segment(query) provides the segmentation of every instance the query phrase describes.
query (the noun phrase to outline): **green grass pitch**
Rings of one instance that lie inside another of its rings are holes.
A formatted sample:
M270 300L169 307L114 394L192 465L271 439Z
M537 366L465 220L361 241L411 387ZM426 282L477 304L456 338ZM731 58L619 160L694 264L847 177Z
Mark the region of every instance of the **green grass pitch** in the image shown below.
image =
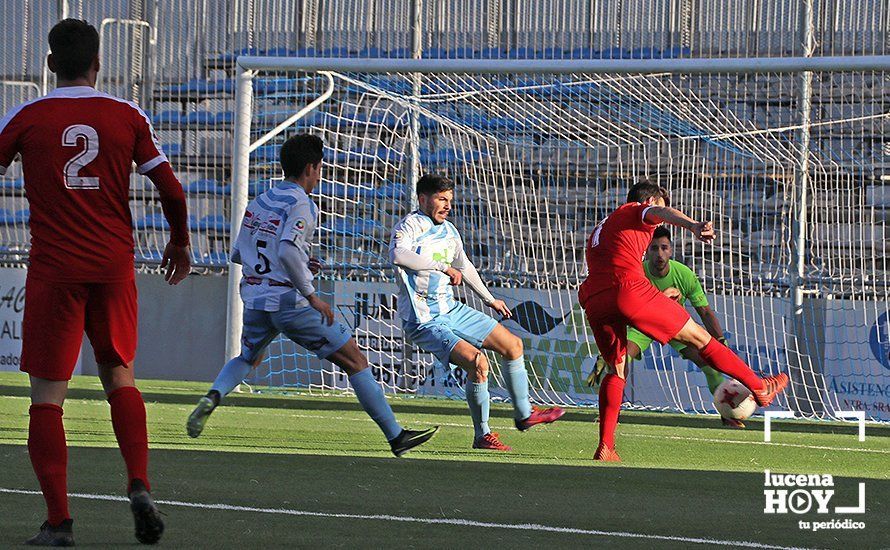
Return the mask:
M763 443L762 424L753 421L746 431L722 430L715 418L625 411L617 435L623 464L596 464L592 458L597 439L596 411L573 408L560 422L521 433L513 429L509 407L493 406L493 427L515 451L501 454L470 450L472 428L463 402L401 398L391 402L402 424L412 426L442 425L438 438L400 460L391 456L379 431L352 398L261 394L234 396L213 415L203 436L194 441L185 435L184 421L206 384L143 380L140 385L148 407L152 484L166 516L167 530L161 544L168 547L545 547L679 548L721 546L847 548L890 547L890 428L869 425L865 442L858 441L854 424L786 422L775 426L772 445ZM124 469L111 428L107 404L97 379L78 377L73 381L64 415L69 447L69 492L86 495L70 499L78 546L118 546L135 544L127 504L103 497L123 497ZM26 492L39 490L27 457L28 390L25 376L0 373L0 547L15 546L33 533L45 517L41 496ZM832 474L835 484L832 505L855 506L859 481L866 484L866 513L858 515L764 515L764 469L774 472ZM825 521L836 517L865 522L865 530L801 530L798 521Z

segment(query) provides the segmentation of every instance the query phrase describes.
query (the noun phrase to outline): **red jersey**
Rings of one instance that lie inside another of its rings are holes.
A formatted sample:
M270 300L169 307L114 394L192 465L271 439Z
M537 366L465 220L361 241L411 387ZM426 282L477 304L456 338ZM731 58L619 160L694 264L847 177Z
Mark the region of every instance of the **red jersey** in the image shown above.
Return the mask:
M145 173L167 161L157 141L149 120L143 111L133 103L108 95L86 86L59 88L45 96L14 108L0 122L0 176L4 173L17 153L21 153L25 191L29 202L31 242L29 276L53 282L115 282L133 278L134 246L129 198L130 175L133 161L140 173Z
M588 276L579 290L580 302L584 304L588 296L606 288L612 287L621 282L639 279L647 281L642 265L642 259L657 225L646 222L643 217L650 206L639 203L627 203L617 209L596 226L588 239L586 251L586 259L588 267Z

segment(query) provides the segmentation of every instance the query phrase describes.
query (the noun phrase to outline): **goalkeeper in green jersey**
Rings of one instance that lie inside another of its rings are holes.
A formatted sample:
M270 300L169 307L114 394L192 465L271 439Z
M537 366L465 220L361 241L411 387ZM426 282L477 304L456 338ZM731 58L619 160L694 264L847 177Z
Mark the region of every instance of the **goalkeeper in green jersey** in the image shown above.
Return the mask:
M695 309L707 331L725 345L725 339L720 323L708 302L699 279L688 266L671 259L673 251L670 231L664 227L658 227L646 252L643 264L645 274L652 284L670 298L675 299L683 306L689 301ZM696 349L687 346L673 339L669 344L684 357L697 365L706 376L708 387L712 394L724 379L723 375L706 364ZM643 351L651 345L653 339L632 327L627 328L627 366L630 367L632 361L641 359ZM588 385L593 386L597 385L605 367L605 361L599 356L594 371L588 378ZM734 419L722 418L723 425L734 428L745 428L744 423Z

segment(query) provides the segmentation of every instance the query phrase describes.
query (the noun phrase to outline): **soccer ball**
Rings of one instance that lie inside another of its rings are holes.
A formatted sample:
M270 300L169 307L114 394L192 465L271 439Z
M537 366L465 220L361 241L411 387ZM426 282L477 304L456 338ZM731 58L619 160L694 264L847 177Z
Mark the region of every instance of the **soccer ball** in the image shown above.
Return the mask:
M714 405L722 417L739 420L744 420L751 416L755 410L757 406L750 391L743 385L739 382L733 379L728 379L720 384L714 392Z

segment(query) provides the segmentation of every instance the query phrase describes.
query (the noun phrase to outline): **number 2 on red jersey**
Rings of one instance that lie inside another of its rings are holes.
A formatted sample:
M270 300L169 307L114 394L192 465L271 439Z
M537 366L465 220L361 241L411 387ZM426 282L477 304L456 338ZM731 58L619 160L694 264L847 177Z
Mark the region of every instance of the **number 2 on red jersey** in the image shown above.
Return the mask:
M68 161L64 168L64 179L65 187L69 189L99 189L99 178L94 176L79 176L80 170L97 158L99 151L99 135L93 127L81 124L76 124L68 127L62 132L62 145L66 147L78 147L82 149Z

